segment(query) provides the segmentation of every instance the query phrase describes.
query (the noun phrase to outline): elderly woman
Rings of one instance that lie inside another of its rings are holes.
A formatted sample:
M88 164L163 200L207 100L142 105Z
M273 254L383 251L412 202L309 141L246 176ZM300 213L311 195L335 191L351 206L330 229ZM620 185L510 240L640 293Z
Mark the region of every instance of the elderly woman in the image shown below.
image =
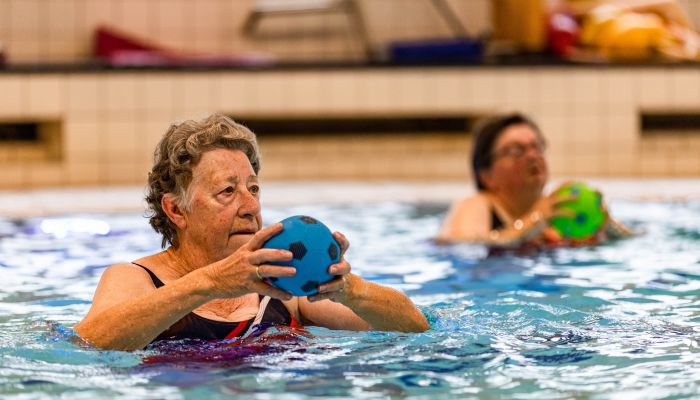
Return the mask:
M259 199L260 187L258 176L260 161L255 134L225 116L215 114L201 121L188 121L171 126L157 147L154 166L149 176L149 192L146 199L152 214L150 221L153 228L163 236L164 251L127 263L113 265L105 271L96 290L91 309L75 329L82 338L100 348L128 350L140 349L157 340L195 338L209 340L245 337L270 325L296 326L313 325L334 329L420 332L430 328L425 318L406 296L397 291L366 281L354 274L342 255L350 244L342 234L335 232L334 236L341 246L341 261L328 269L335 279L319 287L319 294L307 297L295 297L266 283L264 278L293 276L295 268L270 264L292 260L292 253L286 250L260 248L264 243L283 229L280 223L263 229Z
M550 219L557 216L567 216L568 212L558 209L559 205L572 199L555 196L556 190L549 195L544 195L543 190L548 179L548 167L545 155L546 142L538 127L531 119L519 114L511 114L487 119L476 127L472 153L472 172L478 190L476 194L456 202L452 205L437 237L439 242L480 242L495 247L517 248L524 244L541 242L562 243L562 238L547 224ZM621 224L608 216L607 221L597 238L629 235L629 230Z

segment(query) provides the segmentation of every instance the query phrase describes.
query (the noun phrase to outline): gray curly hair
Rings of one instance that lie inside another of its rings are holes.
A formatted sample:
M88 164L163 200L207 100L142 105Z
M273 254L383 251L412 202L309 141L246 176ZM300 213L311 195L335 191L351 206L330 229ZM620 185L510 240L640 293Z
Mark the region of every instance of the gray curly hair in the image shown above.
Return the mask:
M154 164L148 176L148 187L146 197L151 227L163 236L162 243L163 249L168 243L175 247L179 246L176 227L163 210L161 202L164 195L170 194L179 208L190 211L191 194L189 188L192 178L192 170L200 160L203 153L219 148L240 150L246 154L256 174L260 171L260 155L255 134L244 126L221 114L214 114L202 120L187 120L178 124L172 124L158 144L154 154Z

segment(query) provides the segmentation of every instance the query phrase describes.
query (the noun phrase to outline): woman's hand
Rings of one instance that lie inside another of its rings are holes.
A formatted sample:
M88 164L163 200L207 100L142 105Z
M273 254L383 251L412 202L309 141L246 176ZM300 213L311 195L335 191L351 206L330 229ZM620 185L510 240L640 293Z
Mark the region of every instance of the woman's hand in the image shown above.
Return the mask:
M560 189L569 184L570 182L561 185L547 196L543 197L537 201L528 215L530 219L539 220L540 218L546 221L549 221L556 217L574 217L574 213L570 210L560 208L560 206L568 202L575 200L577 196L574 193L567 196L562 196L558 195Z
M250 241L229 256L204 268L204 272L211 282L210 289L219 297L238 297L250 293L257 293L281 300L290 300L292 295L266 283L262 280L269 277L290 277L296 273L296 269L292 267L270 265L269 262L286 262L291 261L293 254L286 250L261 248L265 242L283 230L283 225L278 223L259 231L252 237Z
M344 259L344 255L349 246L349 242L345 236L339 232L334 232L333 236L339 244L341 249L339 262L330 266L328 272L332 275L337 276L333 280L319 286L319 293L308 297L309 302L314 302L326 299L343 304L352 293L358 278L350 273L351 267L349 263Z

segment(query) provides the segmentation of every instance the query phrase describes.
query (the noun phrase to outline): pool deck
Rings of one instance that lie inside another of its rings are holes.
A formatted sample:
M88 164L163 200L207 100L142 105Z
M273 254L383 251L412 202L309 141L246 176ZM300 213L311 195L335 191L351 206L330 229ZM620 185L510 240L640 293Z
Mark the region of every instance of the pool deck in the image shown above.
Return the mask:
M344 182L289 181L285 182L265 182L262 197L263 207L305 204L332 203L364 203L394 201L407 202L440 203L447 204L453 200L475 192L471 184L459 182ZM141 212L145 209L144 188L137 186L117 187L56 188L48 189L0 191L0 217L23 217L83 213L122 212ZM637 180L623 179L575 178L584 181L601 190L609 201L621 199L686 201L700 199L700 178L690 179L649 179ZM553 180L552 187L574 178Z

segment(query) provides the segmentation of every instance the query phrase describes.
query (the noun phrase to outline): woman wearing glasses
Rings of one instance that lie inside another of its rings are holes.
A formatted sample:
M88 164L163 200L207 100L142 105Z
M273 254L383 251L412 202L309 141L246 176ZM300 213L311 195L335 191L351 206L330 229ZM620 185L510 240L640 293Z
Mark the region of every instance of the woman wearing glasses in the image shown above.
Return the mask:
M548 179L548 167L545 155L545 140L536 124L521 113L489 118L476 127L472 152L472 170L478 191L475 195L456 202L452 205L436 239L440 242L483 242L493 247L518 248L525 244L546 242L553 243L561 242L562 238L549 226L548 221L555 216L567 216L568 212L557 207L570 199L544 194L543 190ZM627 235L629 230L609 217L606 226L597 237L601 239L606 235Z

